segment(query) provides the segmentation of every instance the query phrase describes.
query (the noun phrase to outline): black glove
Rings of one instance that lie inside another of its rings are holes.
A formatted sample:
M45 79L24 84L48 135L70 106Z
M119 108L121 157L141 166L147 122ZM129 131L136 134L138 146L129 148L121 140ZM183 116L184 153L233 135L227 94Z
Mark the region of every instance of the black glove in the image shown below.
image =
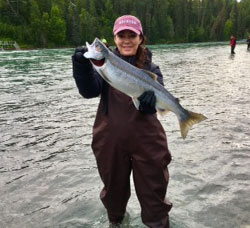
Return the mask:
M139 109L142 113L147 114L152 114L156 113L155 104L156 106L156 97L153 91L145 91L143 94L138 97L138 99L140 102Z
M81 47L77 47L75 50L73 57L75 61L84 66L85 69L86 67L86 70L90 70L92 67L91 63L90 63L89 59L85 58L83 54L88 51L87 47L83 46Z

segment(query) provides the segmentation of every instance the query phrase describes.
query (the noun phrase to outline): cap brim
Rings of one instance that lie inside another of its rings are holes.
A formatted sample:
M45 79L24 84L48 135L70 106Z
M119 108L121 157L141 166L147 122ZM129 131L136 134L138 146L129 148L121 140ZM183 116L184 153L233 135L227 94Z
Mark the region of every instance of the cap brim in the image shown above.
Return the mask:
M134 32L138 35L142 34L141 33L139 30L132 28L128 26L123 26L121 27L115 31L114 30L114 35L118 35L116 34L118 33L125 30L129 30Z

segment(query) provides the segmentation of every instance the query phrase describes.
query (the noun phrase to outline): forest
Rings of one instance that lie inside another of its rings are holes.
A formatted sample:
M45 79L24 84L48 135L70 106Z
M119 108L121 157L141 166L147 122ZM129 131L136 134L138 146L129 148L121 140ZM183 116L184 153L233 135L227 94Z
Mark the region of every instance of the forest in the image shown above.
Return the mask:
M220 41L229 40L231 35L235 35L237 39L246 39L250 34L250 0L243 0L239 1L235 0L0 0L0 40L12 40L16 41L23 47L49 48L60 47L72 47L83 44L87 41L92 42L95 37L104 38L112 45L113 39L112 30L115 19L119 16L129 14L136 16L140 19L143 25L144 33L147 38L147 44L163 44L172 43L195 42Z

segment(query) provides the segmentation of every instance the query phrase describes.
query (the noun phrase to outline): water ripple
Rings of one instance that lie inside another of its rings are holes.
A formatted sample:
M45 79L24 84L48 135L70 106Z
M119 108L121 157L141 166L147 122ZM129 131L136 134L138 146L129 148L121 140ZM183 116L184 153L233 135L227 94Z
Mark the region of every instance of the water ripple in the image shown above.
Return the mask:
M93 228L108 227L106 213L99 199L99 193L102 187L94 156L91 150L92 129L99 99L82 99L77 90L72 76L71 59L72 49L56 49L52 50L44 50L0 52L0 121L1 131L0 166L1 202L0 227L20 227L33 228L40 224L44 227L75 227ZM249 152L250 146L249 116L250 78L249 52L245 51L245 45L237 45L237 52L235 56L230 56L230 47L224 43L187 44L152 46L153 59L160 67L164 76L165 87L177 97L183 106L192 111L204 113L209 119L191 129L185 142L181 139L178 121L172 113L159 118L168 136L169 145L173 158L170 168L170 180L167 197L173 202L174 206L171 212L171 227L176 228L222 228L241 228L249 226L250 200L249 202L250 158ZM124 220L128 227L143 227L140 218L140 207L132 184L132 195L128 205L128 214Z

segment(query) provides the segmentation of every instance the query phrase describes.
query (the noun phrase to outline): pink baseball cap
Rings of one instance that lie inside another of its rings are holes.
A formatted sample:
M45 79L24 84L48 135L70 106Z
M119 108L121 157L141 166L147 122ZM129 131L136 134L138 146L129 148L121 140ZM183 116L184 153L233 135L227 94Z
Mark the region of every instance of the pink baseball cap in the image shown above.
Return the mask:
M139 35L144 33L143 32L142 26L140 21L137 17L130 15L125 15L116 19L115 23L114 24L113 31L114 35L115 35L121 31L126 30L130 30L134 32Z

